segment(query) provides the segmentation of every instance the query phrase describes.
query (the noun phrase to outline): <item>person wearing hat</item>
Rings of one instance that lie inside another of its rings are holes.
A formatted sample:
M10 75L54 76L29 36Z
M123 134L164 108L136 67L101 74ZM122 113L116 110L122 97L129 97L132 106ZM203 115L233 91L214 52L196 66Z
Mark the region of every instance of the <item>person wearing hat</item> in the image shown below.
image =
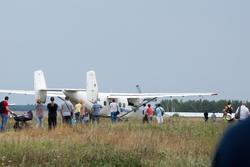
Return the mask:
M52 102L48 103L47 107L48 111L48 122L49 130L53 129L52 128L54 129L56 127L57 123L57 114L58 106L54 101L54 97L51 97L50 100Z

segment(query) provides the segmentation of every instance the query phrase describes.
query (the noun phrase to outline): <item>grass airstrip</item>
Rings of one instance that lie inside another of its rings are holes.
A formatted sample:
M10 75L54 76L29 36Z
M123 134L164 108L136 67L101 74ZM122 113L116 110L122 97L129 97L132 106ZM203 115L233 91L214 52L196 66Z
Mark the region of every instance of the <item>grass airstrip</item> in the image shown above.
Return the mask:
M169 166L202 167L211 166L211 160L218 141L228 125L221 120L214 122L210 121L204 122L202 118L198 119L184 118L167 118L162 126L155 123L149 124L142 124L141 120L130 120L127 122L120 122L116 124L111 124L109 120L101 120L98 125L81 125L72 127L58 126L55 130L49 131L46 129L36 129L33 122L32 128L15 132L10 126L8 131L0 134L0 166L21 166L25 167L30 166L122 166ZM9 125L14 124L10 120Z

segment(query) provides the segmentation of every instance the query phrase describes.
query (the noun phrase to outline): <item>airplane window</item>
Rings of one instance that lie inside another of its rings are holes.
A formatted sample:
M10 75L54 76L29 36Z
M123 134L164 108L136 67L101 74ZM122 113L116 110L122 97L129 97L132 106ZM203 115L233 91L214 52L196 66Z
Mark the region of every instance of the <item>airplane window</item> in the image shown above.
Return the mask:
M108 105L107 104L106 100L105 102L104 100L104 106Z
M124 104L123 102L123 108L127 107L126 106L125 102Z
M119 107L122 107L122 105L120 101L119 103Z

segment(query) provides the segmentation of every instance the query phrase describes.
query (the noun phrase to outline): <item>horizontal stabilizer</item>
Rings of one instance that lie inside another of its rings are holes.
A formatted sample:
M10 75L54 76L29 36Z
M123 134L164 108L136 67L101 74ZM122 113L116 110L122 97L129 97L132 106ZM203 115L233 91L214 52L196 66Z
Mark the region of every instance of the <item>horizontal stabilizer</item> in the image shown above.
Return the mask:
M76 92L80 92L78 91L82 92L86 92L86 89L75 89L61 88L52 88L48 89L40 89L40 91L56 92L62 91L66 91L71 92L69 91Z

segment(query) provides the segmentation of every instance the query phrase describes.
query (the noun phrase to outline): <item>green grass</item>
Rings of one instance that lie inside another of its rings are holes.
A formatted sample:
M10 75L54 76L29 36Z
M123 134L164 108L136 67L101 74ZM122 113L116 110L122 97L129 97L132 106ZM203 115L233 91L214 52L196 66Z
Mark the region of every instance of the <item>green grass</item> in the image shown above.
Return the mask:
M114 125L106 120L101 120L100 125L76 126L72 128L64 126L59 126L53 132L46 129L37 129L33 128L16 132L11 129L4 133L0 134L0 166L63 166L165 166L195 166L199 167L211 165L211 160L214 150L219 139L227 125L223 121L213 122L205 122L201 119L168 118L165 124L160 126L154 123L152 125L142 124L140 120L131 120L128 122L120 122Z

